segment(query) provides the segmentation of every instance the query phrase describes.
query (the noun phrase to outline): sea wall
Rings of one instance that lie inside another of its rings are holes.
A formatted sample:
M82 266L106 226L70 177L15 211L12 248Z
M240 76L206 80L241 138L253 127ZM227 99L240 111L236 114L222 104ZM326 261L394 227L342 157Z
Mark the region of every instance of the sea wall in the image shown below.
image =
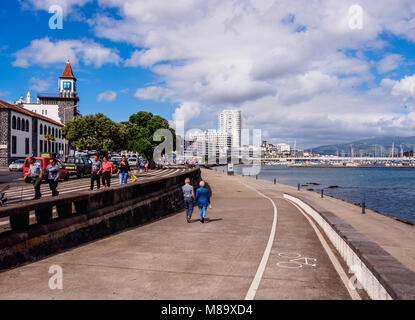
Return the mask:
M87 242L111 235L117 232L153 221L182 210L184 205L181 187L184 183L185 178L189 177L193 185L197 186L201 178L200 168L194 168L171 176L144 181L97 191L84 191L52 198L28 202L0 208L0 218L9 216L13 230L0 234L0 270L11 268L27 262L37 260ZM31 211L35 212L38 223L29 226L29 215ZM52 219L52 211L55 208L60 218Z

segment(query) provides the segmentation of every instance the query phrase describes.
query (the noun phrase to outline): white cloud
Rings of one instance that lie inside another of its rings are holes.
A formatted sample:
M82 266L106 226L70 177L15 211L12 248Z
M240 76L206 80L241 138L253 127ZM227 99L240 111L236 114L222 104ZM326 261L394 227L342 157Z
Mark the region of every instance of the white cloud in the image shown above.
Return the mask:
M173 120L176 124L178 121L182 121L186 123L190 120L199 116L202 109L202 105L200 103L196 102L182 102L178 108L176 108L173 114Z
M13 55L17 58L13 63L14 66L26 68L32 65L36 65L47 66L54 63L61 63L67 59L71 60L71 63L76 64L80 61L87 65L91 65L98 68L104 64L118 64L122 61L116 50L103 47L102 45L90 40L85 39L81 40L62 40L54 42L47 37L44 38L32 40L29 46L18 51Z
M171 97L172 97L173 92L167 88L155 86L148 86L150 87L143 88L139 88L135 93L135 97L136 97L143 100L149 100L162 101L162 102Z
M377 66L378 72L382 74L397 69L403 61L404 59L402 55L396 54L390 54L386 56L386 57L379 61Z
M110 102L115 100L117 96L117 93L115 91L109 90L104 92L103 92L99 94L97 98L97 102L103 101Z
M0 91L0 97L6 97L10 95L10 92L6 91Z
M47 90L49 87L49 82L46 80L41 79L36 77L33 77L29 80L30 84L29 89L39 91L37 92L42 92Z
M135 48L123 66L148 68L158 77L157 82L164 85L137 89L136 98L160 101L172 100L180 106L174 111L173 119L190 120L198 116L203 123L216 122L216 112L225 107L240 107L246 117L245 124L250 127L261 127L272 136L287 139L296 139L300 144L367 137L379 134L397 134L414 122L415 117L411 110L406 114L396 112L401 103L402 96L413 97L412 80L402 80L398 83L386 78L376 87L375 67L381 74L398 69L406 57L395 54L387 55L389 45L383 34L391 34L415 42L415 2L411 0L395 0L392 5L383 4L376 0L360 0L359 4L363 9L363 30L352 30L349 26L349 8L356 0L277 0L273 1L265 0L188 0L166 1L140 0L97 0L101 10L88 21L96 36L118 42L128 43ZM372 50L386 55L379 63L365 53ZM32 61L23 56L14 63L25 65ZM356 90L361 85L369 90ZM210 112L201 112L202 107Z
M24 7L32 7L35 9L40 10L44 10L48 11L51 6L53 5L57 5L62 7L64 11L64 13L69 12L71 12L73 7L78 6L80 7L88 3L94 1L92 0L20 0L20 1Z
M394 96L399 96L404 98L405 99L411 98L415 99L415 75L411 75L413 76L406 76L398 82L395 82L394 86L392 87L392 91L391 91Z

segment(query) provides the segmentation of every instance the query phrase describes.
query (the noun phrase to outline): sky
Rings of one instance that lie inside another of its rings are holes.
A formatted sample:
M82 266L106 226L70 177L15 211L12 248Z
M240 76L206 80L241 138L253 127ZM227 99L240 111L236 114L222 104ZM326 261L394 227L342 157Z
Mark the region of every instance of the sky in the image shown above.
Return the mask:
M217 114L225 108L242 110L244 129L262 129L263 140L275 143L283 142L303 148L334 143L342 143L379 136L415 136L415 1L411 0L211 0L15 0L0 2L0 99L13 103L30 91L33 98L38 93L58 93L58 80L68 59L78 80L79 110L83 115L101 112L116 121L126 121L131 114L142 110L163 116L174 126L177 121L184 121L186 128L217 129ZM57 23L55 7L62 8L62 28L50 28Z

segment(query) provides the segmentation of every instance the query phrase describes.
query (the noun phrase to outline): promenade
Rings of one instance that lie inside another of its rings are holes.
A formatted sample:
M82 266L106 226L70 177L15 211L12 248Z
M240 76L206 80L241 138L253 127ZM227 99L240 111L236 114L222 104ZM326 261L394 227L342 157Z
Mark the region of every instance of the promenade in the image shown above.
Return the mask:
M300 208L283 197L284 192L296 193L294 188L239 176L229 177L219 172L202 169L202 176L212 189L212 209L208 209L208 222L202 225L198 219L198 211L196 206L191 224L186 224L184 212L80 246L42 260L0 273L0 299L246 299L368 299L366 292L348 287L350 275L343 261L321 231ZM357 214L359 209L346 202L329 198L319 199L317 194L305 190L300 193L337 213L360 232L381 246L409 268L414 270L414 251L415 237L413 227L369 211L365 215ZM51 290L48 285L51 276L48 272L51 265L60 265L63 270L63 289Z

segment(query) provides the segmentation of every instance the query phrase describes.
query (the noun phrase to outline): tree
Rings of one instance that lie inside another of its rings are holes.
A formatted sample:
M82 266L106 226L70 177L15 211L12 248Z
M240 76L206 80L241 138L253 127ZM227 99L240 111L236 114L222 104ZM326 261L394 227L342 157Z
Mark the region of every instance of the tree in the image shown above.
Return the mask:
M112 151L118 152L127 148L127 130L124 125L113 121L101 113L97 114L77 117L67 123L62 130L63 137L80 150L96 150L105 153Z
M139 153L147 159L149 167L154 168L155 164L153 157L154 150L158 145L164 141L153 141L154 133L159 129L168 129L172 133L173 139L173 148L175 148L175 133L174 129L170 128L167 120L157 115L154 116L153 113L141 111L130 116L129 121L123 123L127 128L129 140L128 141L128 150Z

